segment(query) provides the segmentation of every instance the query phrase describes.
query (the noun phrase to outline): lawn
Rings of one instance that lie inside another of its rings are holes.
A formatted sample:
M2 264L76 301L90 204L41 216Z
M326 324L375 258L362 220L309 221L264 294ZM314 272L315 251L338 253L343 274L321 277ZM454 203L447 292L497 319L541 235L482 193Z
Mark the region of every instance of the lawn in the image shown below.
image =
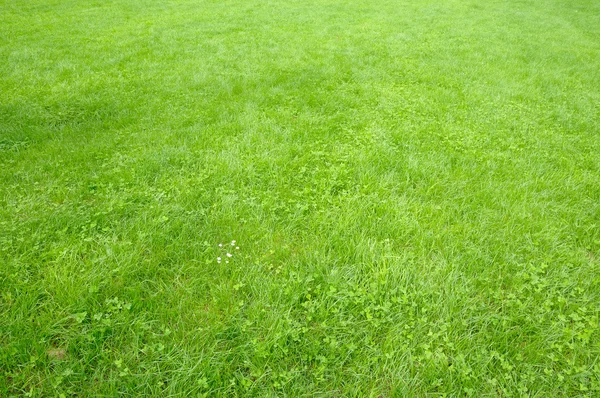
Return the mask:
M0 0L0 397L193 397L210 396L376 397L599 397L600 389L600 3L595 0L22 0Z

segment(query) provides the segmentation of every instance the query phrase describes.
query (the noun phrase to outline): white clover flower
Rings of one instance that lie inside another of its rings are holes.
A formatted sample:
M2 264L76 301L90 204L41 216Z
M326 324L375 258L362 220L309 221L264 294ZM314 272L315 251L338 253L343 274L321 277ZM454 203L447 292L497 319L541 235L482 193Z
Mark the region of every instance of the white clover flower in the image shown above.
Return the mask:
M228 257L232 257L232 254L228 253L226 253L227 258Z
M221 243L217 246L222 247L223 247L223 244Z

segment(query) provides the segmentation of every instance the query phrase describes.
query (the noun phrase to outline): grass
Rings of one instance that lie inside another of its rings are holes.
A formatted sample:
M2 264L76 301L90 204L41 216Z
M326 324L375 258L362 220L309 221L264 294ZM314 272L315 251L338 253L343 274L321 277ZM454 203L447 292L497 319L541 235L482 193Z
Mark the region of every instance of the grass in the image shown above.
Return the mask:
M0 0L0 396L60 397L79 396L306 396L591 397L600 395L600 4L592 0L440 0L307 0L164 0Z

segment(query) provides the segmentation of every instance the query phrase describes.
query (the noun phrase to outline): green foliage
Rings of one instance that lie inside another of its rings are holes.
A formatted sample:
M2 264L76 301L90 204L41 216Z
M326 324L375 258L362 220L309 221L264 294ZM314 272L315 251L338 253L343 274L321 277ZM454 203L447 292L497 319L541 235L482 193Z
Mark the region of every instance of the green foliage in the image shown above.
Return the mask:
M0 123L0 397L151 396L356 396L592 397L600 395L600 107L600 7L594 1L452 1L199 1L195 0L21 1L0 1Z

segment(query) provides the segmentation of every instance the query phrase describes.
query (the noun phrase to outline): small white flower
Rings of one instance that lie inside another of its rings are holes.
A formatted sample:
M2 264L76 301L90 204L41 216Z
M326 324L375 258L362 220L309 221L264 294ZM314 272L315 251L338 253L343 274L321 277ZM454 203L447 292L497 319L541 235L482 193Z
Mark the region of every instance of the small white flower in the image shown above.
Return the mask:
M236 250L239 250L240 249L239 246L236 246Z
M232 257L232 254L228 253L225 255L228 257Z
M229 262L227 259L226 261L227 265Z
M223 247L223 244L221 243L217 246L222 247Z
M217 257L217 261L221 261L221 257Z
M235 246L236 241L234 239L231 243L232 246Z

